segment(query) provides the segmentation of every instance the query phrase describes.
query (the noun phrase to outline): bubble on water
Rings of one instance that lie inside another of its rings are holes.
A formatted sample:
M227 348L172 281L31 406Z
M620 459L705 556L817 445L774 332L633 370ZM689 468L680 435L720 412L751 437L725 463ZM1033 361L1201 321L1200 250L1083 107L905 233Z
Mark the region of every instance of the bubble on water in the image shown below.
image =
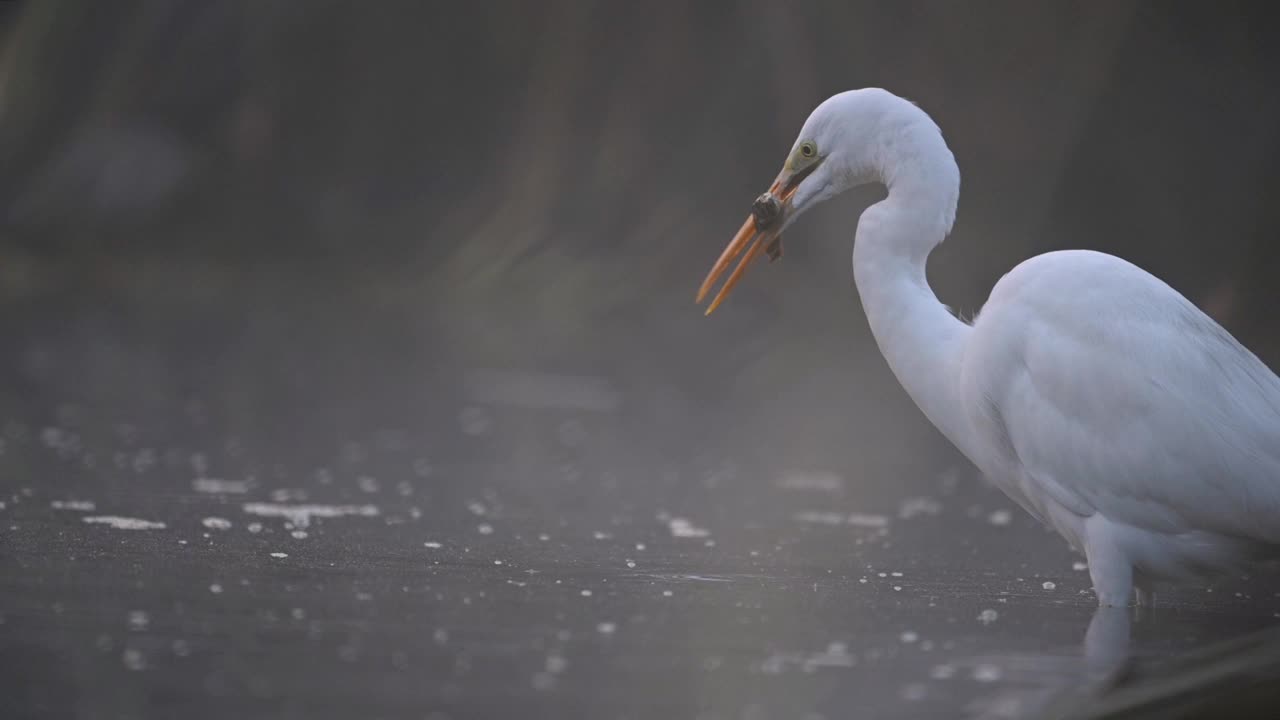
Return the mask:
M358 442L346 442L343 446L340 452L342 460L348 464L357 464L362 462L367 458L367 453L363 445Z
M564 447L573 448L580 446L586 440L586 430L584 425L580 421L571 419L561 423L558 429L558 435L561 443Z
M612 622L601 622L596 625L599 633L609 635L615 633L617 629L616 623Z
M287 558L289 554L282 552L274 552L270 553L271 558L282 559Z
M1056 588L1056 584L1051 581L1046 581L1042 583L1043 590L1053 590Z
M900 695L904 701L913 702L917 702L923 700L927 694L927 688L925 684L921 683L909 683L901 688Z
M930 672L930 677L939 680L943 680L951 678L955 675L956 669L953 665L943 664L932 668Z
M998 619L998 614L996 610L992 609L984 609L979 614L977 618L979 622L985 625L988 625L994 622Z
M675 517L668 520L668 526L672 536L682 538L705 538L710 534L709 530L695 526L691 521L685 518Z
M141 671L146 669L147 665L146 658L141 651L135 648L126 648L122 654L122 662L127 669L133 671Z
M636 567L636 562L630 559L625 559L625 563L628 568L632 569Z
M591 597L593 593L590 589L584 589L580 591L580 595L584 597Z
M293 501L303 502L307 500L309 496L305 489L298 488L280 488L271 491L271 498L274 503L285 503ZM305 523L306 519L301 522Z
M988 522L993 525L1000 526L1005 526L1010 524L1012 520L1012 514L1009 510L1003 509L999 509L990 513L988 517Z
M128 626L131 631L139 632L144 631L149 627L149 616L145 611L137 610L128 612Z
M485 535L489 535L494 532L494 528L490 525L486 523L483 523L477 526L477 530L480 534Z
M1075 571L1083 571L1087 570L1087 564L1081 561L1073 562L1072 569Z
M216 583L212 583L209 587L210 592L214 594L221 594L223 591L223 585Z
M391 654L391 664L398 670L407 670L409 667L409 659L407 654L403 651L396 650Z
M553 689L556 684L556 679L554 675L546 672L539 672L534 675L531 683L534 689L540 691L547 691Z
M443 548L443 543L433 541L429 541L424 543L424 547L431 549L439 549Z
M480 407L471 406L463 409L459 415L459 424L464 433L471 436L479 436L487 434L492 428L492 420L488 412Z
M59 428L50 427L44 429L41 433L41 437L44 444L50 448L56 448L62 443L63 433Z
M900 634L900 641L905 644L915 643L919 638L918 634L913 631L905 631Z
M973 679L979 682L994 682L1000 680L1002 676L1002 670L998 666L987 663L983 663L974 667L972 674Z
M207 517L202 519L202 525L209 529L226 531L232 527L232 522L224 518L218 517Z
M568 667L568 661L562 656L554 654L546 657L545 662L545 671L554 674L560 674Z
M143 474L150 470L156 463L156 454L154 450L149 448L145 448L136 453L133 459L133 467L136 473Z

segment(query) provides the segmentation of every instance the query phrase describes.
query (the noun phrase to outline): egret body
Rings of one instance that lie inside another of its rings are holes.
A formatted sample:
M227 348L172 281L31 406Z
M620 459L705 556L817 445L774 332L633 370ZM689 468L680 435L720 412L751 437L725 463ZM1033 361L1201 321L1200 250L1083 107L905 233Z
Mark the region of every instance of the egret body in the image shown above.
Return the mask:
M706 312L714 310L762 250L776 251L781 232L809 207L865 182L884 184L888 196L863 211L854 238L853 275L876 344L904 389L938 430L1013 500L1086 555L1099 606L1150 604L1155 582L1191 580L1238 570L1255 561L1280 557L1280 378L1229 333L1170 286L1136 266L1109 254L1080 250L1049 252L1022 262L999 280L979 314L969 324L958 319L935 297L926 280L926 258L951 230L956 214L961 175L937 124L919 107L882 89L843 92L821 103L808 118L768 196L770 213L754 212L724 252L698 293L699 303L734 258L747 251Z

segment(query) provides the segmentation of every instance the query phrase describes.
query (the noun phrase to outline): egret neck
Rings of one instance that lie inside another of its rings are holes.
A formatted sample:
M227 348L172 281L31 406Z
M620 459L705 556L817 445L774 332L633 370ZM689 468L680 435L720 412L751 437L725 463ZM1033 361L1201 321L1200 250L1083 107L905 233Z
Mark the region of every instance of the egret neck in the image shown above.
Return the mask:
M957 398L963 354L970 327L955 317L938 299L927 282L926 265L930 252L943 241L954 221L959 189L959 171L937 128L918 123L883 144L871 171L888 190L887 198L864 210L856 230L853 257L855 283L875 341L897 379L928 419L971 461L977 462L963 403Z

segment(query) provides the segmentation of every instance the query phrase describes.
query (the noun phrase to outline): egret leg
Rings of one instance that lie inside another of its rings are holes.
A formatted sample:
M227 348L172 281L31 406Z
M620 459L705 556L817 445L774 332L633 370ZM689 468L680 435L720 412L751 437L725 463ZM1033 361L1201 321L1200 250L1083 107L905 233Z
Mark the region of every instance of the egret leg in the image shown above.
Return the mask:
M1116 544L1109 521L1097 514L1085 521L1084 542L1089 571L1099 605L1103 607L1126 607L1132 604L1134 596L1133 586L1133 567L1127 556Z

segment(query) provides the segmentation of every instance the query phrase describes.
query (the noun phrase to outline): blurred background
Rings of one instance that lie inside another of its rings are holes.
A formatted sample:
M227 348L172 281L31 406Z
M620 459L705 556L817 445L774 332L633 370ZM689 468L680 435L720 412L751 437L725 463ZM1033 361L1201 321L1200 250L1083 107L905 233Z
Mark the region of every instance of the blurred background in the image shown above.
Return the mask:
M1257 3L983 3L885 2L780 4L751 0L644 6L586 0L473 4L387 0L365 4L332 0L47 0L4 3L0 93L0 316L10 329L57 306L100 312L118 302L114 324L148 318L195 334L249 382L298 369L271 365L271 345L286 328L293 347L305 336L371 357L413 355L420 368L492 367L606 375L624 386L656 443L704 442L706 429L680 423L690 412L715 413L736 437L771 436L771 452L820 454L855 443L869 462L901 462L906 438L936 439L879 359L859 310L848 263L856 214L881 191L874 189L828 204L793 229L784 261L756 269L724 312L704 320L692 293L756 196L770 182L806 115L830 93L878 85L918 101L939 122L961 165L963 183L958 225L930 264L931 279L941 298L966 315L977 310L998 277L1027 256L1078 246L1117 253L1171 282L1273 364L1280 346L1272 318L1280 209L1280 96L1274 90L1279 61ZM147 383L166 382L184 369L154 366Z
M773 579L879 562L851 551L850 537L825 535L791 516L818 509L898 519L937 516L878 549L924 565L925 597L910 615L941 595L981 598L995 587L1038 593L1045 566L1076 610L1089 611L1088 584L1060 543L980 482L905 396L875 348L852 285L850 255L857 214L884 191L869 187L815 209L789 231L784 259L756 267L711 319L692 301L699 282L781 165L805 117L825 97L855 87L880 86L918 102L941 126L963 173L957 225L930 261L930 280L943 302L971 317L999 277L1029 255L1070 247L1113 252L1157 274L1211 314L1273 367L1280 366L1276 275L1280 268L1280 54L1264 3L927 1L622 3L599 0L448 2L397 0L17 0L0 3L0 480L10 509L47 486L199 527L190 476L230 478L261 494L298 487L328 502L378 501L383 514L407 523L426 514L438 536L405 538L405 525L307 540L349 561L357 587L399 588L394 548L463 535L504 555L585 573L634 555L631 545L713 536L717 561L673 545L659 563L705 574L708 562ZM81 526L36 518L9 538L8 614L30 599L29 628L64 628L58 608L145 573L128 557L75 573L40 556ZM739 633L711 602L671 629L673 642L725 642ZM241 638L225 654L218 687L275 692ZM481 629L468 602L414 605L455 638ZM528 641L527 597L484 621L511 620L538 657L512 666L524 688L545 647ZM1031 606L1008 628L1010 643L1045 644L1043 607ZM703 702L738 698L754 684L742 678L690 688ZM172 584L205 589L207 564L172 558ZM555 532L601 540L617 535L618 548L532 542ZM779 617L803 624L808 601L775 599ZM461 574L458 582L510 591L504 580ZM381 679L351 679L356 692L387 692ZM1074 642L1083 626L1055 626L1053 642ZM49 645L60 658L82 651L74 638ZM561 619L565 600L546 600L545 616ZM723 603L742 603L745 590L727 585ZM818 493L803 502L778 488Z

